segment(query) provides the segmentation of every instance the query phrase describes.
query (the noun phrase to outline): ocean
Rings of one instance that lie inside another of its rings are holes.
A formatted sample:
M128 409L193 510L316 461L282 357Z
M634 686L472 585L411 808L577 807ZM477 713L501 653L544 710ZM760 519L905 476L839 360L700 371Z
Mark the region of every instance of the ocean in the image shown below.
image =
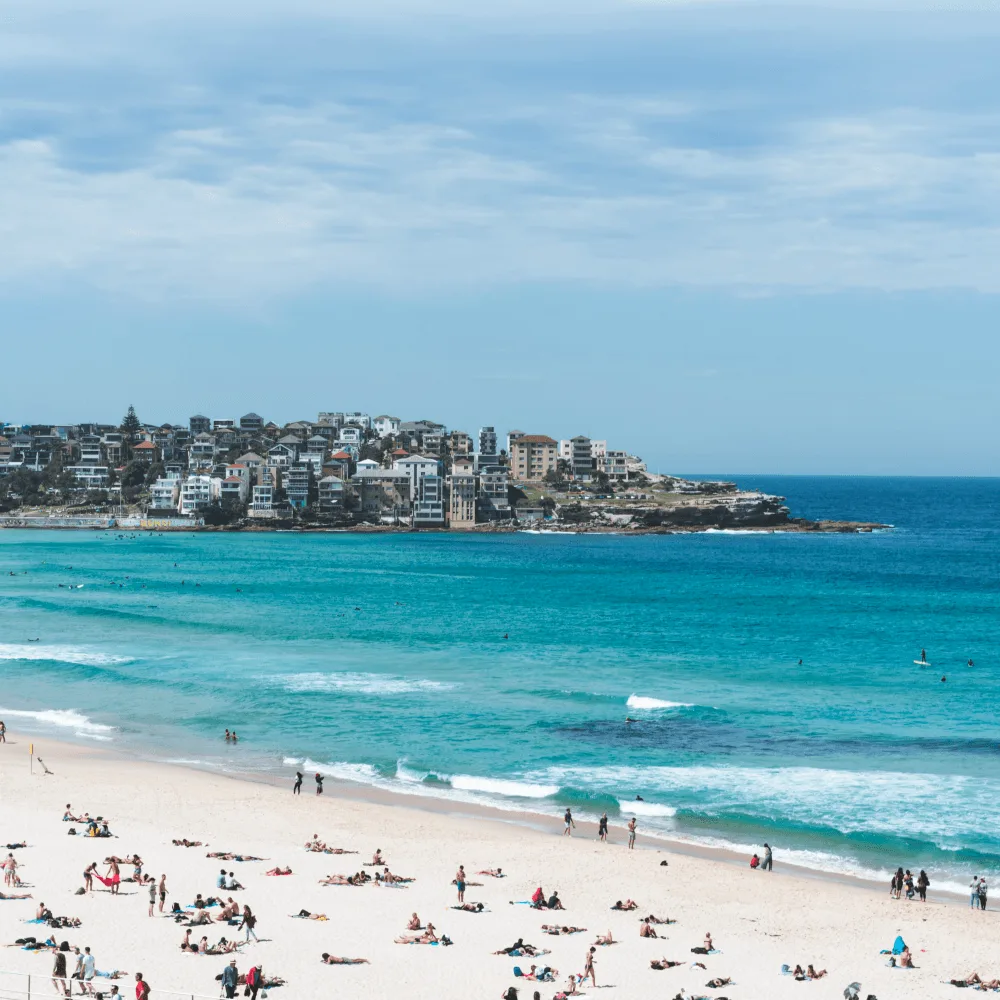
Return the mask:
M885 881L896 866L927 869L934 887L963 891L973 873L1000 876L1000 480L737 476L739 484L785 495L795 515L885 522L894 530L862 535L704 533L664 536L517 534L119 534L85 531L0 531L0 717L13 729L116 747L141 757L237 772L322 772L337 779L444 799L559 817L568 804L581 819L607 811L614 825L637 815L640 833L748 852L767 840L777 860ZM221 740L225 726L240 733L235 748Z

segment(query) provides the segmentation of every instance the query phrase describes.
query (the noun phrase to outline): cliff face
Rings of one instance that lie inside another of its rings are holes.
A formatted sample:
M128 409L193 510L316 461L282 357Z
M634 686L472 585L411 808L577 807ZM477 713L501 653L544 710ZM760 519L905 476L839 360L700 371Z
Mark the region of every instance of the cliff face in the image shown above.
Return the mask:
M572 503L556 507L556 518L559 523L574 528L593 527L674 528L728 528L749 527L762 528L788 525L791 520L782 498L756 493L722 492L677 496L676 502L646 505L641 503L618 504L613 501L589 504Z

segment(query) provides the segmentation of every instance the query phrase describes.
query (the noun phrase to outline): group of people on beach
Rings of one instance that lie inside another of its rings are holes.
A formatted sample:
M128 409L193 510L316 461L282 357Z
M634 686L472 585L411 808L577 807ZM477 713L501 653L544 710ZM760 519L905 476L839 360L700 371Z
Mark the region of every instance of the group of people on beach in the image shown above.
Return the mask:
M890 898L901 899L904 895L909 900L919 897L922 902L926 902L926 895L930 882L925 870L921 869L919 875L915 878L910 870L899 867L891 878L890 885Z

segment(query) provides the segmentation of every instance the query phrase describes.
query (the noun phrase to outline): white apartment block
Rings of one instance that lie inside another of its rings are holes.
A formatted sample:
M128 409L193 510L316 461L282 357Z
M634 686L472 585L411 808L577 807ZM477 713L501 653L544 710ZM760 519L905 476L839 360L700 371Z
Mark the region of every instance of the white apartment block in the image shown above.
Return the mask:
M221 480L207 475L192 475L183 480L180 490L179 512L184 516L195 516L198 512L220 498L221 490Z

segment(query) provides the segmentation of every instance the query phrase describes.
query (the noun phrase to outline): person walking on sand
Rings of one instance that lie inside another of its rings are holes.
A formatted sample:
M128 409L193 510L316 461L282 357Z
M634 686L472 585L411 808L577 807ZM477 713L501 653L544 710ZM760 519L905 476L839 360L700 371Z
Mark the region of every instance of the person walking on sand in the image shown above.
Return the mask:
M158 887L158 898L159 902L158 909L162 913L168 892L166 884L166 878L165 874L161 874L161 878Z
M149 903L148 910L148 916L153 918L157 897L157 884L155 879L150 877L148 888Z
M564 836L571 836L571 832L575 825L570 808L567 808L564 815Z
M141 972L135 974L136 985L135 992L136 1000L148 1000L150 992L150 987L147 981L145 981Z
M238 983L239 976L236 959L231 959L229 965L223 970L222 977L222 985L228 1000L233 1000Z
M252 934L255 942L259 941L255 931L256 919L248 905L245 905L243 910L242 921L237 930L246 929L246 943L248 943Z
M6 727L4 722L0 719L0 743L6 743Z
M460 865L456 874L455 881L457 888L457 895L458 903L460 904L464 903L464 898L466 886L466 875L464 865Z
M634 815L630 820L627 827L628 831L628 849L633 851L635 844L637 821L636 817Z
M66 979L67 973L66 952L59 950L55 954L52 976L52 982L56 993L62 996L70 996L70 991L67 987Z
M759 867L761 871L773 871L773 861L772 850L768 843L765 842L763 846L764 848L764 856Z
M930 882L925 870L921 870L917 880L917 890L919 898L922 902L926 902L926 893Z
M978 875L974 875L970 885L970 908L978 908L979 904L979 879Z
M252 1000L256 1000L257 994L263 982L262 967L259 966L250 968L246 975L246 987Z
M597 986L594 966L596 947L591 946L585 957L585 964L583 973L580 978L580 983L590 977L592 984L596 989Z
M988 888L985 876L980 878L978 887L979 903L981 910L985 912L987 908L987 896Z
M86 946L81 961L81 992L94 995L93 980L96 974L96 962L89 946Z
M599 840L606 843L608 836L608 817L606 812L604 812L599 821L599 831L598 829Z
M296 772L296 780L293 786L293 795L300 795L303 781L303 772Z
M316 791L317 796L322 795L323 793L323 777L318 771L315 775Z

